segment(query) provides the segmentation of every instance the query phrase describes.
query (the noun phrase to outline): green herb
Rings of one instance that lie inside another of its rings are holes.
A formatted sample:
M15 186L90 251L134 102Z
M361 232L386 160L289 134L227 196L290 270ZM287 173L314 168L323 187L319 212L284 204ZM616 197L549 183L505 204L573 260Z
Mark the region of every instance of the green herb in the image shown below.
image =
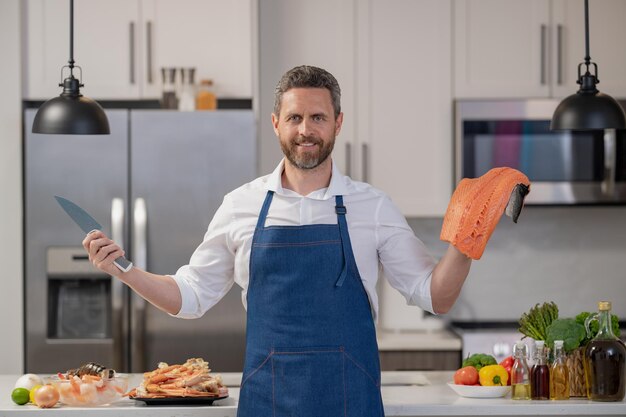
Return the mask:
M489 365L493 365L498 364L496 360L493 356L486 354L477 353L467 357L462 363L462 367L472 366L479 370L483 367Z
M541 305L537 304L527 313L522 314L519 323L520 326L518 330L523 334L536 340L546 340L546 329L552 322L558 318L558 306L553 302L545 302Z
M589 335L585 335L585 337L581 343L583 346L587 344L598 333L599 329L599 324L597 320L592 320L589 325L591 334ZM617 316L611 313L611 322L613 333L615 336L619 338L621 333L620 334L619 320ZM582 312L577 315L575 319L577 323L578 323L584 327L585 320L593 313L587 312Z
M570 352L581 346L581 342L585 339L586 335L585 328L574 319L570 318L563 319L558 319L553 321L546 330L547 335L546 342L548 347L552 348L555 340L563 340L563 344L565 352Z

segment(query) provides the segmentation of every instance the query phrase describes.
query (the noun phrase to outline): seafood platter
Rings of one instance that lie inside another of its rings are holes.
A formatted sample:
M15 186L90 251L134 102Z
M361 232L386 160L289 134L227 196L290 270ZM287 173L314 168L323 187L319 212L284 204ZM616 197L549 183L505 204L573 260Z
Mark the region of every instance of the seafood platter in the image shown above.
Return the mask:
M94 362L90 362L81 366L78 368L69 370L64 373L59 373L55 376L48 378L47 382L55 387L59 393L59 401L63 404L71 406L97 406L109 404L119 400L126 394L128 387L128 375L118 373Z
M199 358L190 358L183 364L171 365L161 362L155 370L145 373L142 383L137 387L129 392L129 398L142 401L149 405L168 404L210 404L214 401L228 397L228 388L224 385L220 374L210 375L209 363Z

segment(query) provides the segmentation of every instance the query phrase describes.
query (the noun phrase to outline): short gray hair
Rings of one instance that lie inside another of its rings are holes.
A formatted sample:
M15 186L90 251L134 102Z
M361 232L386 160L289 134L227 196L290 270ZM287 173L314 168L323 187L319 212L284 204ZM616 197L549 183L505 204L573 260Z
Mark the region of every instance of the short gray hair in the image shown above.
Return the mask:
M282 76L275 89L275 96L274 113L278 116L280 112L282 96L287 91L293 88L325 88L329 90L331 97L335 118L337 118L341 111L340 99L341 95L341 91L338 83L335 77L330 73L324 69L312 66L303 65L295 67L288 71Z

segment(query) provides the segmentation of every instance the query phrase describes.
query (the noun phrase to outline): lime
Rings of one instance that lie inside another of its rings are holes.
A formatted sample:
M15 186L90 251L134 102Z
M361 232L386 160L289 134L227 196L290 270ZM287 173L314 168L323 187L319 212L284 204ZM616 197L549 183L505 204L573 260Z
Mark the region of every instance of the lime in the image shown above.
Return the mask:
M19 405L23 405L29 402L29 395L30 395L29 391L25 388L15 388L12 392L11 397L13 401L14 402Z
M29 401L34 404L34 394L38 388L39 388L43 385L36 385L30 390L29 395Z

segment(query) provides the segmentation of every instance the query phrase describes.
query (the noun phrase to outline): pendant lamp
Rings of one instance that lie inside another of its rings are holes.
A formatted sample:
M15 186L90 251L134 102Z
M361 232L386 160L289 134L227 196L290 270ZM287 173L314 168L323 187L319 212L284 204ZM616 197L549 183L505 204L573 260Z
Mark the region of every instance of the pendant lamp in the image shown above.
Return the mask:
M69 77L65 78L59 86L64 88L60 96L51 99L43 103L35 115L32 132L46 134L84 134L89 135L110 134L109 122L103 109L96 101L84 96L80 92L80 87L84 86L79 79L75 78L73 73L75 66L73 56L73 0L70 0L70 55L68 65L63 67L61 71L65 68L69 68ZM80 71L82 79L82 68L76 66Z
M580 86L578 92L563 99L555 111L551 123L551 130L581 130L626 129L626 115L618 102L610 96L599 92L596 87L599 82L597 64L591 61L589 50L589 21L588 0L584 0L585 12L585 39L586 51L585 62L578 65L578 78L577 82ZM581 74L582 64L586 67L585 73ZM590 74L590 66L593 66L594 74Z

